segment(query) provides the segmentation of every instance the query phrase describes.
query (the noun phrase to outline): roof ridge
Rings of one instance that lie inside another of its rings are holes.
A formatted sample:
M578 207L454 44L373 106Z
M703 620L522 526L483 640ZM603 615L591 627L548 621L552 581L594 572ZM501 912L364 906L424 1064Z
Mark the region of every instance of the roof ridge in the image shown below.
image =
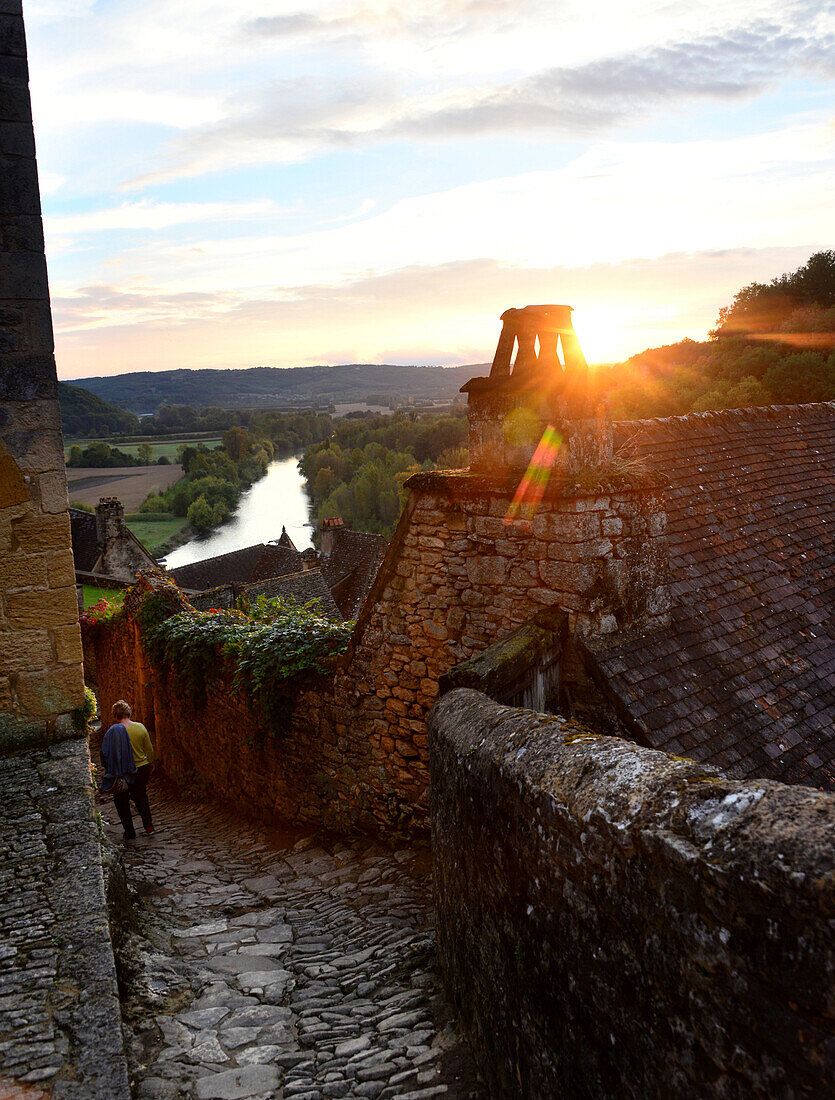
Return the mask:
M623 431L642 429L674 433L678 429L686 428L696 424L717 428L731 427L744 422L764 422L784 419L801 420L814 419L822 414L835 415L835 401L785 405L773 405L711 410L661 417L616 421L613 426Z

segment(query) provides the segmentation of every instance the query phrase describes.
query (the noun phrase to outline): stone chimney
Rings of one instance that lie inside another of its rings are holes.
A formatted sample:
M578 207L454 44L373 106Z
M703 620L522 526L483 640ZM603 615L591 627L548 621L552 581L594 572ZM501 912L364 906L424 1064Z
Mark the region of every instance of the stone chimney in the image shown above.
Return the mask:
M322 520L321 535L321 550L323 557L329 558L333 551L335 536L337 530L345 526L341 517L326 518Z
M132 581L139 569L156 564L151 557L131 535L126 523L123 504L116 498L101 498L95 510L96 520L97 541L101 551L101 565L98 571L105 575Z
M532 305L502 313L503 326L489 377L474 377L460 389L468 394L470 470L477 474L505 474L525 470L550 425L559 441L554 467L565 474L606 468L612 460L612 430L606 401L589 393L587 365L571 321L572 307L565 305Z

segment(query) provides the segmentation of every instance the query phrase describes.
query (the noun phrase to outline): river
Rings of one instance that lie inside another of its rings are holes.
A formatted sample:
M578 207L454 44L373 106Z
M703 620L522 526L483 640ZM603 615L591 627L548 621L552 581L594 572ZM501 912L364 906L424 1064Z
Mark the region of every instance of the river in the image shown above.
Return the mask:
M170 569L278 538L283 524L299 551L312 545L312 529L309 525L310 502L305 490L306 483L297 466L299 456L271 462L265 475L251 486L241 497L233 517L221 527L205 536L196 538L172 551L164 560L166 567Z

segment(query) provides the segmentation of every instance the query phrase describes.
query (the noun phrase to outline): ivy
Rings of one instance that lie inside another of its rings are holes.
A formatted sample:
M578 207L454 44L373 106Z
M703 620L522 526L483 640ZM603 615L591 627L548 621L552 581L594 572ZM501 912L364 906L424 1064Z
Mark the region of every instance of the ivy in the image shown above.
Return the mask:
M149 606L149 595L137 615L144 644L151 658L174 670L183 689L195 705L202 708L207 700L206 685L216 673L219 656L228 660L234 669L232 690L241 692L265 728L277 730L289 712L294 692L303 676L331 674L335 657L346 650L354 623L334 623L317 612L315 600L301 606L292 601L260 597L254 604L228 610L214 609L204 612L189 609L162 619L163 607Z

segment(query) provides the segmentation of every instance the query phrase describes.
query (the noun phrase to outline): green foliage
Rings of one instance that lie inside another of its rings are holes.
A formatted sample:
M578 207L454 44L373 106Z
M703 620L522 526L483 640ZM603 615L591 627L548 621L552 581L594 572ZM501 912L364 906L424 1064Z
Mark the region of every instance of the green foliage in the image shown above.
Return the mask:
M127 467L143 465L139 459L103 441L95 441L82 450L77 444L72 447L66 465L73 467L109 468Z
M85 686L84 692L85 694L84 702L78 707L71 712L71 719L73 726L79 734L85 734L89 731L90 723L96 714L98 709L97 701L95 695L90 688Z
M88 389L60 382L58 392L64 436L89 438L132 433L139 429L139 420L135 415L91 393Z
M337 421L333 437L307 449L300 463L319 519L340 516L355 529L391 536L406 497L404 484L410 474L424 468L454 468L466 465L467 422L462 410L460 415L419 417L415 414L373 415Z
M144 644L154 660L165 663L174 670L185 691L198 707L206 704L206 684L216 672L219 656L229 660L234 668L233 689L242 693L253 710L261 716L265 728L276 730L286 715L292 698L292 688L302 676L330 674L335 655L346 651L353 623L335 623L317 614L314 601L304 605L261 597L247 609L198 611L188 610L163 619L160 601L146 609L152 597L148 596L137 616Z

